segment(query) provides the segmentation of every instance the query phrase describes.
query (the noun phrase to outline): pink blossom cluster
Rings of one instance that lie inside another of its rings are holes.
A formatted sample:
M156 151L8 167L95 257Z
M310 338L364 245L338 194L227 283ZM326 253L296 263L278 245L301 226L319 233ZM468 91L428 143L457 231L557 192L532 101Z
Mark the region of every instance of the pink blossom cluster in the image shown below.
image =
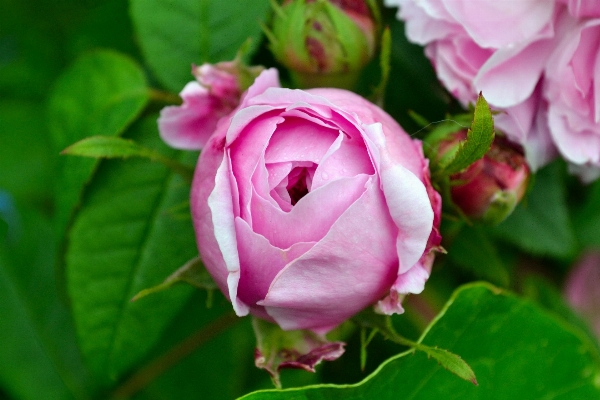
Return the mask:
M535 170L559 154L569 162L573 171L580 175L583 180L590 181L600 176L600 0L385 0L387 6L399 6L398 18L405 21L406 35L410 41L425 46L425 54L431 60L440 82L465 106L475 101L480 90L492 107L503 112L495 117L496 126L512 140L523 145L528 161Z

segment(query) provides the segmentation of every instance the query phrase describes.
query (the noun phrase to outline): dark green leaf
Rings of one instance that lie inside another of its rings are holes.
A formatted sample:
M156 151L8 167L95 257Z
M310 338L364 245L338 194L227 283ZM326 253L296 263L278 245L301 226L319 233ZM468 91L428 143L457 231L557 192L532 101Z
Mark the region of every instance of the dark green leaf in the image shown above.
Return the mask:
M530 302L486 284L478 283L464 286L456 291L441 314L436 318L424 334L421 343L443 347L463 356L472 367L477 375L479 387L457 379L429 360L425 354L407 352L391 358L369 377L359 384L345 386L321 385L292 390L256 392L242 398L267 400L284 399L424 399L465 399L553 399L586 400L598 398L600 393L597 382L600 377L595 350L580 338L571 326L540 309Z
M22 207L18 209L11 204L9 198L0 194L0 220L6 223L10 234L5 241L0 241L0 325L0 386L16 399L80 399L89 398L93 391L75 341L75 335L69 311L57 294L54 272L53 240L50 222L37 212Z
M590 191L583 205L577 209L574 215L574 222L575 230L579 243L584 247L589 247L600 248L600 180L598 180L591 185L590 186Z
M568 257L574 253L576 246L575 236L565 199L566 197L562 164L555 162L536 173L535 179L532 190L507 219L491 230L497 236L533 254L563 258Z
M450 175L462 171L470 165L484 156L490 148L494 138L494 127L492 114L488 104L480 92L477 101L471 127L467 132L467 139L459 144L458 149L454 156L446 161L441 159L440 163L446 174Z
M52 143L47 132L44 117L44 108L36 103L25 101L19 101L1 100L0 105L0 168L0 188L7 190L18 199L36 205L43 202L49 202L53 195L52 191L53 171L55 156L52 151Z
M76 61L60 78L56 84L49 100L49 127L54 139L56 154L68 146L86 137L97 135L118 136L129 126L143 109L147 101L147 91L144 73L138 65L126 56L110 51L97 51L86 54ZM74 209L79 203L83 187L90 179L97 164L96 160L68 157L61 157L59 164L59 175L56 190L56 228L60 235L65 231Z
M253 37L253 47L258 46L261 33L260 22L264 22L270 8L268 0L239 0L234 2L199 0L131 0L130 11L144 56L156 76L168 89L179 92L192 78L190 70L192 63L214 62L230 60L234 58L238 49L248 37Z
M453 241L448 250L448 257L454 263L473 274L476 278L488 280L492 283L505 287L509 286L509 275L506 267L500 258L496 248L481 226L463 226L459 234Z
M156 285L185 262L197 254L191 220L176 218L172 210L185 202L189 195L189 186L163 166L143 159L126 160L104 160L86 191L80 211L76 214L70 234L66 255L68 290L72 301L73 311L81 348L87 363L98 379L105 380L119 376L143 357L154 345L167 325L187 300L192 289L184 287L151 296L141 301L131 303L130 299L142 289ZM159 149L162 153L174 156L176 152L162 144L158 135L155 116L143 120L131 134L131 138L147 146ZM195 160L196 154L184 153L188 161Z

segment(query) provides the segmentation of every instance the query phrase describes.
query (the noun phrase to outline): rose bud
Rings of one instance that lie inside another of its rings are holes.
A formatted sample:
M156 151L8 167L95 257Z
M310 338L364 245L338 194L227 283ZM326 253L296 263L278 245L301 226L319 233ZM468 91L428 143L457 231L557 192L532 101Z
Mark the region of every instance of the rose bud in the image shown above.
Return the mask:
M271 31L268 35L271 43L270 47L277 60L289 69L296 84L301 88L316 87L332 87L353 88L360 72L374 55L376 46L376 25L366 0L287 0L281 7L277 7Z
M204 264L239 316L250 314L277 324L284 330L309 329L319 334L327 332L366 307L378 303L380 311L387 313L402 312L401 301L405 294L421 292L430 272L434 250L439 244L440 195L430 185L428 163L423 155L421 142L412 138L384 111L356 94L340 89L313 89L305 91L280 88L276 69L263 71L250 88L236 111L221 121L199 158L191 191L191 208L199 251Z
M213 64L206 64L192 67L192 73L197 79L188 83L180 93L182 104L177 106L169 106L162 109L158 121L159 133L164 142L175 149L200 150L204 146L209 137L215 129L219 119L228 114L238 105L243 91L251 85L255 77L262 71L263 67L246 67L237 60Z
M504 136L496 135L490 149L485 156L472 164L464 171L450 176L452 202L469 218L477 219L490 224L498 224L510 215L523 196L527 187L530 171L524 157L523 151L517 146L507 140ZM457 147L461 141L466 139L466 131L460 131L451 135L449 139L443 141L439 148L439 154L443 155Z

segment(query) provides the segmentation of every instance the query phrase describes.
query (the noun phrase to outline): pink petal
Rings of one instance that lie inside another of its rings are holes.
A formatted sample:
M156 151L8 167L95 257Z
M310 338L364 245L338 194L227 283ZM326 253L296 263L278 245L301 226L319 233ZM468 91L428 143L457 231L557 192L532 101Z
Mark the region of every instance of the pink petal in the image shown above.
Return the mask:
M388 138L384 135L380 124L371 124L365 128L366 134L372 141L375 147L371 151L377 151L381 156L381 163L378 168L382 189L392 218L399 230L396 245L400 262L399 273L403 273L409 270L420 258L425 250L428 239L432 229L434 214L425 186L421 180L399 162L398 157L392 156L396 146L390 145Z
M306 252L314 246L315 242L297 242L286 249L278 248L270 244L266 238L252 230L247 223L238 217L235 221L238 241L238 250L240 255L241 275L238 292L239 296L246 304L254 305L265 297L271 283L277 274L288 264Z
M365 192L365 185L369 177L362 174L348 178L343 178L333 181L310 192L306 195L288 212L283 211L255 192L252 197L251 209L253 224L253 230L267 238L272 245L282 249L287 248L298 242L316 242L324 237L338 218Z
M398 261L394 246L397 230L387 212L385 199L379 188L379 181L375 178L370 178L367 184L367 189L360 198L347 209L333 225L325 237L320 240L314 247L282 270L274 280L264 301L260 302L283 329L310 329L323 331L332 328L367 306L375 302L384 295L396 278L398 271Z
M229 179L230 174L229 167L229 161L227 157L223 157L223 160L216 173L214 188L208 198L208 206L211 212L215 238L223 257L228 274L227 279L228 293L234 309L238 316L248 315L249 309L237 296L238 284L240 277L240 261L238 253L237 243L234 219L231 186Z
M268 163L276 163L290 161L310 161L318 164L338 135L338 131L298 118L291 118L287 117L283 122L279 123L276 130L270 140L265 155L265 161Z
M231 111L231 109L220 109L220 102L209 94L208 90L195 81L187 83L180 95L184 102L179 106L169 106L162 109L158 120L159 132L163 141L173 148L191 150L201 150L216 127L218 119Z
M542 30L551 23L554 9L554 2L546 0L526 0L514 1L480 0L474 5L473 0L466 0L458 1L443 1L446 8L456 22L464 28L479 46L486 48L499 48L528 40Z

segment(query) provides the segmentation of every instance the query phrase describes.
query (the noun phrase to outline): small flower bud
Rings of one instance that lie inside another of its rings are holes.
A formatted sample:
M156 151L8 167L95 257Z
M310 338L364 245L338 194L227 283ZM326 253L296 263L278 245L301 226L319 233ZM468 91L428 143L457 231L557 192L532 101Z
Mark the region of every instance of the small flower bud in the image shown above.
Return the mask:
M490 149L486 155L471 165L464 171L451 176L451 195L453 203L468 217L492 224L498 224L510 215L523 196L527 187L530 171L521 149L507 140L504 136L496 135ZM440 143L440 154L445 154L466 138L466 132L458 131Z
M169 106L162 109L158 122L159 130L161 137L165 143L174 148L192 150L200 150L214 131L219 119L227 115L237 107L243 92L249 87L264 68L259 66L249 67L242 64L237 57L236 60L192 67L192 73L197 80L188 83L180 93L182 104L177 106Z
M278 61L289 68L293 79L299 87L335 87L350 88L354 86L361 70L374 56L376 44L376 25L366 0L287 0L281 7L276 9L272 31L269 35L272 51Z

